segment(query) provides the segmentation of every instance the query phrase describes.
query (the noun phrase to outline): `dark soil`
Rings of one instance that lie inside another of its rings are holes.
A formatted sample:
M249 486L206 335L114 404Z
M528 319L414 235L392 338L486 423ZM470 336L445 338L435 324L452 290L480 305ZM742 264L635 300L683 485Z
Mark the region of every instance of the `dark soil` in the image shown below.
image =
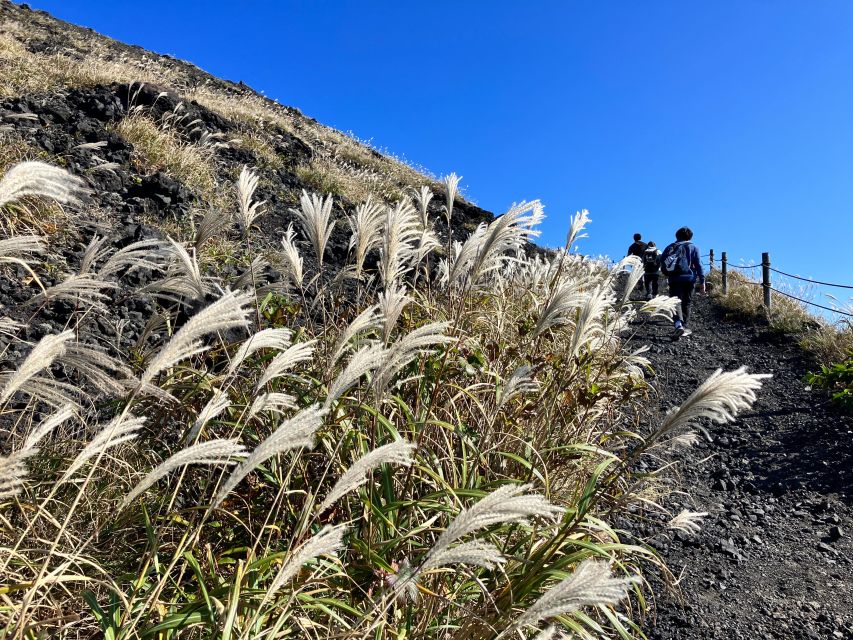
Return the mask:
M702 296L696 303L692 325L694 335L672 343L670 324L660 321L639 326L634 342L651 346L650 358L656 370L660 410L679 405L713 370L747 366L751 372L774 374L765 384L753 409L726 425L703 425L708 431L700 443L675 455L678 462L676 500L667 506L675 513L683 508L709 512L698 535L659 535L651 540L679 581L677 595L659 594L655 615L646 628L650 639L853 638L853 418L839 413L802 381L805 373L813 367L791 337L775 334L762 327L726 320L711 300Z

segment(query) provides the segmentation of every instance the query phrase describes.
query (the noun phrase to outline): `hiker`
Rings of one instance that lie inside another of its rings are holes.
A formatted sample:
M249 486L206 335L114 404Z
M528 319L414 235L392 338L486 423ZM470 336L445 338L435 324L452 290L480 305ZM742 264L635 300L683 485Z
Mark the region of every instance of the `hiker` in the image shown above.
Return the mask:
M641 257L644 269L643 282L647 301L658 295L658 291L660 266L660 258L661 254L654 241L649 241L646 248Z
M697 280L700 285L701 292L705 294L705 279L698 248L692 243L693 231L687 227L682 227L676 231L676 241L665 248L661 256L660 262L663 273L668 277L669 295L680 298L680 304L677 308L674 323L675 331L674 336L675 340L692 333L687 327L689 320L693 293Z
M635 233L633 237L634 241L629 247L627 254L627 256L636 256L642 258L642 255L648 245L644 242L642 242L641 235L640 233Z

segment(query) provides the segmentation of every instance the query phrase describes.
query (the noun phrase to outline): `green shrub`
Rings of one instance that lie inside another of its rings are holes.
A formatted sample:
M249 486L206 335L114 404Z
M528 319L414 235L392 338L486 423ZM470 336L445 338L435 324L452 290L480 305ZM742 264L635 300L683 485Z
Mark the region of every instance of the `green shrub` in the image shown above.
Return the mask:
M853 351L849 351L849 358L843 362L828 365L822 365L820 371L807 374L806 381L814 387L830 391L832 401L847 411L853 412Z

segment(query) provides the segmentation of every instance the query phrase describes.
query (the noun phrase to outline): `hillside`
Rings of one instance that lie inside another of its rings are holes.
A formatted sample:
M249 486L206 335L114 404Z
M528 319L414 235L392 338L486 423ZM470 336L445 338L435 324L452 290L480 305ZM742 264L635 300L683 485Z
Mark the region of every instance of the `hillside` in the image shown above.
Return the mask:
M192 227L194 217L204 213L209 206L230 206L228 191L233 189L243 165L255 169L260 178L257 193L267 212L261 230L272 246L293 219L287 209L298 205L302 190L334 195L335 217L344 216L369 196L380 202L395 202L414 189L425 185L442 194L436 180L290 108L274 103L242 84L220 80L188 63L130 46L4 0L0 7L0 124L6 132L0 150L0 171L21 159L41 159L67 167L73 173L85 176L93 194L83 211L109 216L109 224ZM492 215L458 197L456 204L456 235L459 239L481 222L491 220ZM341 260L349 240L345 224L339 224L331 241L330 259ZM438 215L442 205L436 197L429 209Z
M634 257L612 264L570 251L542 252L532 244L544 214L540 201L521 202L497 218L460 197L456 175L437 180L249 89L211 76L189 64L133 47L0 0L0 638L289 638L399 639L783 637L800 622L788 609L788 580L808 617L806 637L851 633L849 587L849 425L829 408L802 411L809 401L799 381L805 365L789 345L764 344L767 334L721 319L706 298L698 303L696 336L673 344L666 329L676 306L674 298L631 299L642 270ZM806 539L789 516L839 529L800 554L804 570L789 560ZM566 247L574 247L591 220L585 210L571 218ZM764 572L777 582L764 599Z

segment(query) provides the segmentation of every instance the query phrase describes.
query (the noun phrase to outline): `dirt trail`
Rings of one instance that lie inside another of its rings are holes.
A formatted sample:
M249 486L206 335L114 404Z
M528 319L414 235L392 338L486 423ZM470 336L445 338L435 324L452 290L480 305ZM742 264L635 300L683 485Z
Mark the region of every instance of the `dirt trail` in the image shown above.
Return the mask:
M853 417L841 415L808 389L802 379L810 365L789 338L776 336L759 327L725 320L713 302L703 296L696 304L692 326L695 335L673 344L669 324L661 322L641 325L632 343L651 345L650 357L658 373L661 409L680 404L698 384L717 368L731 369L746 364L751 372L772 373L752 411L741 414L734 424L707 427L709 437L679 455L678 488L689 494L668 507L710 512L699 535L660 536L652 540L680 580L684 603L666 595L659 598L657 619L647 626L650 639L853 638Z

